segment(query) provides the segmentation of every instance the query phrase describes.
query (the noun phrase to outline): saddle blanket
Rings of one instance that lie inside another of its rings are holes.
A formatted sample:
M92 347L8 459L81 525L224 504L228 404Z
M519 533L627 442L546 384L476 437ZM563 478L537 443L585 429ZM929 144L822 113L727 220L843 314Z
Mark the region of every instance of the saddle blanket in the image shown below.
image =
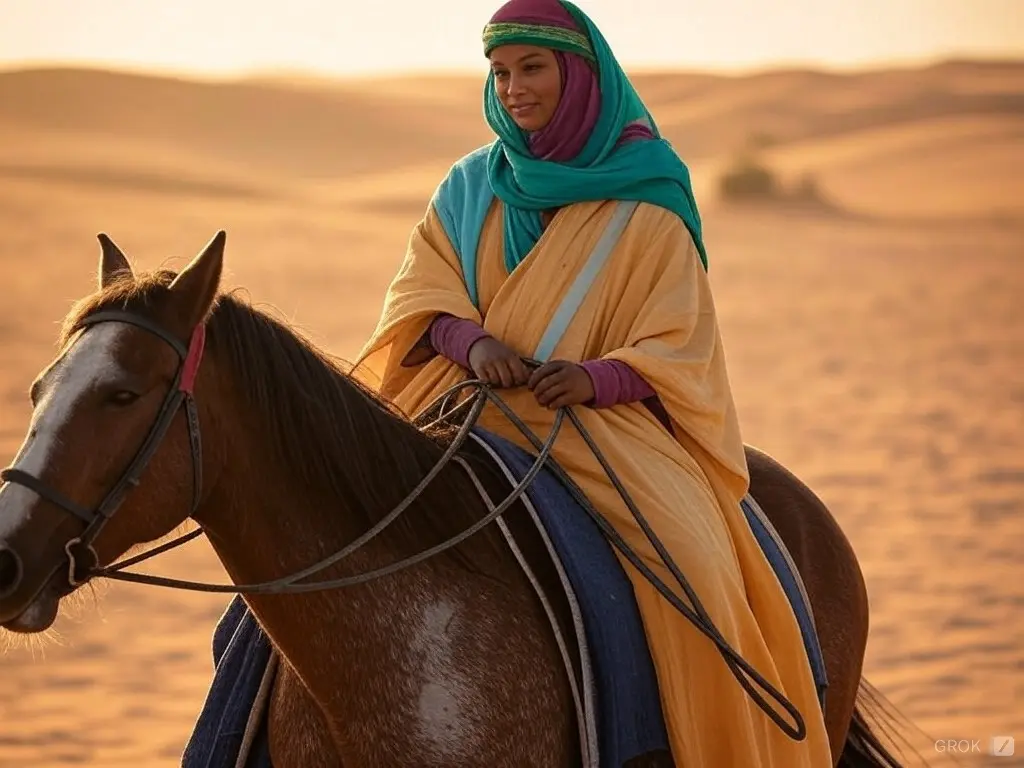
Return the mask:
M573 615L574 628L552 626L561 645L574 691L584 767L590 768L622 768L627 765L672 766L656 677L630 581L602 532L555 474L545 467L535 478L524 498L529 516L545 543L559 576ZM265 712L259 709L276 660L271 644L240 596L235 596L218 623L213 636L214 674L209 691L182 757L182 768L272 768L267 742ZM824 666L808 603L800 579L774 531L752 499L744 499L744 512L796 611L820 693L825 688ZM529 469L535 458L509 442L481 429L470 434L493 457L513 486ZM513 551L517 551L516 540L504 519L498 521ZM537 586L530 564L520 559L522 566ZM539 596L547 608L549 598L538 589Z

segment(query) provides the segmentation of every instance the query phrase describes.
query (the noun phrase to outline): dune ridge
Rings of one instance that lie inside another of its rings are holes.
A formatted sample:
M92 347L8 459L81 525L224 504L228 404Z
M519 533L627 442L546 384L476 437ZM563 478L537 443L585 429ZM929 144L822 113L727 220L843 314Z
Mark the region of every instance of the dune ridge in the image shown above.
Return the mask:
M0 178L42 176L130 189L142 186L174 192L179 177L181 195L302 196L313 204L322 193L330 205L340 196L360 206L390 205L369 190L361 201L344 192L344 187L376 188L372 176L429 165L417 194L428 197L439 167L490 139L479 107L480 82L470 76L418 76L327 81L314 86L285 79L259 78L214 82L84 69L36 69L0 73ZM707 194L724 165L752 143L762 147L765 158L789 177L812 173L840 206L864 214L971 218L996 211L1003 217L1021 218L1024 201L1024 62L949 62L921 68L843 73L791 70L736 76L689 73L639 73L634 79L665 135L693 168L696 184ZM896 207L880 205L869 190L890 185L916 192ZM955 205L948 188L955 184L970 188Z

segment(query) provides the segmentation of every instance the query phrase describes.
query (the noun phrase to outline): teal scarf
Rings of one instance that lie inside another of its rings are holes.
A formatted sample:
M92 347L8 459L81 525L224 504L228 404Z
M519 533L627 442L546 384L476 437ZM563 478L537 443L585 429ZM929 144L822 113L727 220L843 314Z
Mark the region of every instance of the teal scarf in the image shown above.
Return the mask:
M619 64L603 36L587 15L568 0L560 0L589 39L596 63L602 99L601 112L587 143L575 159L562 163L535 159L530 153L525 133L516 125L501 104L495 90L493 72L487 78L484 95L484 115L499 139L490 147L486 173L493 192L504 204L505 265L510 272L525 258L542 234L541 211L578 202L602 200L639 200L670 210L681 218L691 234L706 270L707 262L699 214L692 190L689 171L667 141L662 138L654 121ZM643 119L651 127L655 140L639 140L616 146L627 124ZM504 34L501 44L539 44L528 35Z

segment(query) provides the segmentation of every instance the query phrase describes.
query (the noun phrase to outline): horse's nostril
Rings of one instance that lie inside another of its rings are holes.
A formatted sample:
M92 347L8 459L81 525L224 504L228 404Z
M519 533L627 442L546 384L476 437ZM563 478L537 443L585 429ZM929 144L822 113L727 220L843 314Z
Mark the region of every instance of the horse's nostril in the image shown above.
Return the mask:
M4 599L14 592L18 587L22 578L22 566L20 558L14 551L0 544L0 599Z

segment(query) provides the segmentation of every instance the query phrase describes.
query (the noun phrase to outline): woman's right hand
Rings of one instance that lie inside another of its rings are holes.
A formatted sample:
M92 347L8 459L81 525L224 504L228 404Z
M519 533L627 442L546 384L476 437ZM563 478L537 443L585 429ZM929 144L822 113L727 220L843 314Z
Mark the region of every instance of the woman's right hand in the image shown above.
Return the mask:
M492 386L507 388L524 385L528 381L530 374L524 362L515 352L493 337L485 337L473 343L468 352L468 360L470 367L477 378Z

